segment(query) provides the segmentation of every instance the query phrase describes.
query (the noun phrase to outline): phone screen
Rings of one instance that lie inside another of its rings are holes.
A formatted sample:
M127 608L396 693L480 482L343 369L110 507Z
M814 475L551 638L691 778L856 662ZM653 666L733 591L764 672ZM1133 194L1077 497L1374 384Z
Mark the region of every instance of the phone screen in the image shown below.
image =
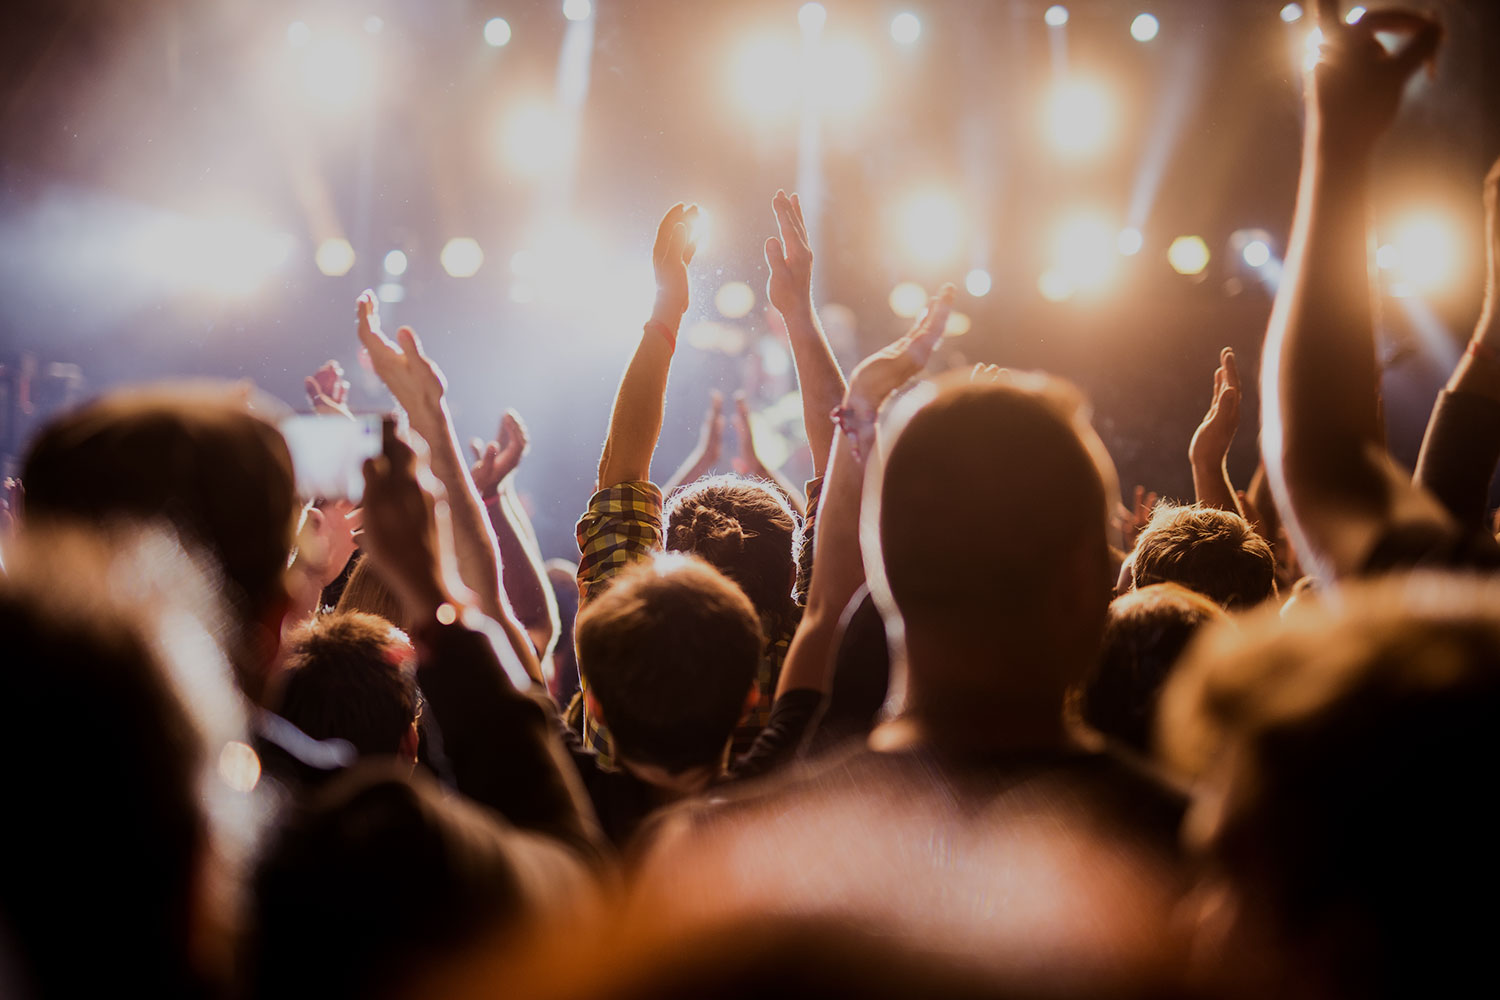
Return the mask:
M363 461L379 454L381 449L381 419L378 415L358 416L352 420L339 415L296 415L284 419L279 426L291 452L298 495L306 499L343 498L358 502L363 497Z

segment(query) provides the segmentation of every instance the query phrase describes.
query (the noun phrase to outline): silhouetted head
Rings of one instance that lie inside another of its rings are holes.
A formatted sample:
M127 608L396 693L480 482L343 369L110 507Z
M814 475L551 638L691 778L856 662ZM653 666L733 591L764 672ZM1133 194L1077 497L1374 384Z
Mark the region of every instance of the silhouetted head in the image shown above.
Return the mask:
M357 561L338 600L335 610L339 613L361 612L377 616L398 626L405 625L405 616L398 598L382 578L370 560L361 556Z
M1247 610L1276 595L1274 555L1268 543L1238 514L1200 505L1180 506L1161 504L1153 513L1150 522L1138 538L1132 558L1133 583L1137 588L1164 582L1176 583L1208 596L1229 610Z

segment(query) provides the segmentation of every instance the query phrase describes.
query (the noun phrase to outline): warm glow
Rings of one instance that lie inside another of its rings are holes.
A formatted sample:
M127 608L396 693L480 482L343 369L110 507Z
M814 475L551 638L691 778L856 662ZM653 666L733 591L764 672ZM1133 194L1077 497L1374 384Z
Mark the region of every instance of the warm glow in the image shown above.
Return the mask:
M333 277L343 276L351 270L355 261L355 253L349 241L341 237L327 238L320 244L315 253L315 262L319 270L325 275Z
M1061 27L1067 24L1069 20L1069 12L1066 7L1059 5L1053 5L1047 9L1044 15L1044 19L1046 24L1053 27Z
M1069 218L1060 225L1055 233L1053 268L1064 278L1071 289L1077 291L1092 291L1104 287L1113 278L1118 260L1117 246L1118 230L1102 217L1096 214L1080 213Z
M374 63L368 45L345 37L335 36L314 41L304 46L301 59L300 76L304 92L316 105L327 111L347 111L369 96L375 81Z
M1130 28L1130 32L1133 38L1140 42L1148 42L1156 38L1159 32L1159 22L1156 17L1148 13L1141 13L1133 20Z
M568 130L564 120L554 109L540 102L529 102L514 108L506 118L501 137L501 146L507 163L514 169L527 176L537 176L559 167L566 159L568 148Z
M878 78L875 60L867 47L851 40L841 40L825 45L818 62L815 82L819 103L825 111L840 114L856 112L869 105L877 90Z
M1041 275L1038 281L1038 288L1043 297L1049 301L1057 303L1066 301L1071 298L1074 292L1066 277L1055 269L1050 269Z
M903 282L893 288L889 297L889 305L895 315L902 318L915 318L927 305L927 294L922 286L913 282Z
M1437 215L1423 214L1409 217L1398 224L1391 233L1392 253L1387 255L1398 277L1417 291L1433 291L1446 287L1452 280L1458 265L1457 242L1453 228ZM1381 251L1377 251L1378 262Z
M1109 95L1097 82L1085 80L1074 80L1058 85L1047 99L1045 110L1045 122L1048 136L1056 150L1069 155L1082 156L1096 152L1103 147L1111 132L1113 111Z
M750 39L739 49L730 64L732 85L736 101L742 109L758 117L769 118L785 115L797 107L800 93L801 66L797 49L787 41L773 37Z
M1119 253L1125 256L1133 256L1139 253L1143 246L1143 235L1139 229L1133 227L1129 227L1120 231L1116 241L1116 246Z
M1168 250L1168 260L1173 269L1180 274L1191 276L1199 274L1206 268L1211 256L1207 245L1201 237L1193 235L1179 237L1173 241Z
M940 264L952 259L959 250L963 232L963 212L957 201L948 194L938 191L927 191L912 196L900 207L899 232L901 242L913 260L928 264Z
M968 273L965 279L965 287L969 294L978 298L988 294L992 288L992 278L989 272L983 269L976 268Z
M447 241L440 254L440 262L444 270L451 276L458 278L472 277L482 266L484 258L483 252L477 241L469 237L457 237Z
M744 282L732 281L724 284L719 288L715 296L715 306L723 317L731 319L737 319L748 315L755 305L756 295L751 286Z
M215 296L235 298L247 296L259 288L289 257L295 240L288 234L274 232L238 217L220 216L194 220L169 221L145 233L136 253L142 265L173 288Z
M969 332L972 326L971 318L967 314L957 311L951 311L945 326L944 336L961 336Z

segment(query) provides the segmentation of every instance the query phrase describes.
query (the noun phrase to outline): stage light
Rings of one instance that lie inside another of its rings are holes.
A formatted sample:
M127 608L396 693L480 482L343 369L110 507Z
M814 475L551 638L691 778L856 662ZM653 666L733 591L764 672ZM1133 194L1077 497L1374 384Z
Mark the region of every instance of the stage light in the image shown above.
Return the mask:
M1347 12L1344 19L1346 24L1353 25L1358 23L1363 18L1367 11L1365 7L1357 5Z
M1057 229L1054 241L1054 269L1062 275L1071 289L1079 291L1099 290L1111 281L1117 265L1117 249L1118 231L1099 215L1081 212L1066 219Z
M1320 28L1314 27L1306 37L1303 61L1303 70L1310 73L1321 57L1321 49L1323 41L1323 34Z
M1143 246L1143 235L1139 229L1132 227L1128 227L1120 231L1116 239L1116 249L1122 256L1133 256L1139 253Z
M1131 22L1130 31L1133 38L1140 42L1149 42L1158 36L1160 26L1158 19L1150 13L1141 13Z
M1254 239L1245 244L1241 252L1242 258L1246 264L1252 268L1258 269L1267 265L1271 257L1271 249L1264 240Z
M912 196L901 206L899 222L900 240L913 259L924 264L941 264L951 259L959 251L963 229L963 212L953 197L939 191L925 191Z
M311 29L304 21L295 21L288 26L286 35L288 44L293 47L298 48L306 46L311 39L312 35Z
M1393 269L1399 264L1399 255L1395 246L1391 244L1384 244L1378 247L1376 258L1379 269L1388 270Z
M509 43L512 37L512 30L508 22L504 18L496 17L488 20L485 24L483 30L483 36L486 43L492 47L502 47Z
M502 149L506 160L513 169L527 176L537 176L557 168L565 160L568 143L568 130L564 119L550 107L540 102L530 102L513 109L505 121L501 137Z
M1066 301L1073 296L1074 291L1067 279L1062 273L1054 269L1049 269L1038 278L1038 289L1044 298L1051 302L1058 303Z
M944 337L961 336L969 332L972 326L971 318L967 314L957 311L951 311L944 329Z
M376 290L376 294L380 301L389 304L394 304L402 302L405 296L405 290L399 282L386 282L379 285Z
M809 34L817 34L822 30L826 22L827 12L823 4L815 2L804 3L798 12L798 23L802 30Z
M364 30L369 34L373 35L378 34L383 30L384 22L381 17L372 14L367 17L363 23Z
M1066 7L1059 5L1053 5L1046 10L1044 16L1045 23L1052 27L1061 27L1067 24L1069 20L1069 12Z
M694 254L702 253L710 243L712 232L712 218L710 213L700 206L691 224L688 235L690 243L695 246Z
M564 0L562 11L565 18L570 21L580 21L587 20L591 15L593 11L591 0Z
M731 319L738 319L748 315L754 306L756 298L754 290L745 282L734 281L723 284L715 294L715 306L723 317Z
M404 274L408 267L408 259L405 253L399 249L394 249L385 254L383 266L386 273L393 276L399 276Z
M1211 257L1208 246L1201 237L1194 235L1177 237L1168 248L1168 261L1172 268L1180 274L1187 276L1194 276L1203 272Z
M148 271L171 289L234 298L247 296L261 286L271 273L286 262L295 240L288 234L276 233L237 217L215 217L203 219L167 221L145 234L134 255Z
M355 252L348 240L341 237L334 237L323 240L315 252L315 263L322 274L332 277L343 276L351 270L355 261Z
M736 101L744 110L759 117L770 118L786 114L796 108L800 99L799 82L803 76L797 50L783 40L775 38L751 39L739 49L731 63L731 79Z
M370 93L375 81L373 60L366 46L345 37L331 37L308 44L301 66L301 81L306 94L325 109L331 111L347 111Z
M1095 152L1103 146L1110 132L1112 112L1110 100L1103 88L1093 81L1075 80L1058 85L1049 96L1045 110L1047 131L1054 147L1065 154L1079 156Z
M1418 291L1434 291L1448 284L1452 278L1458 261L1455 235L1450 227L1439 217L1427 214L1407 217L1394 228L1390 242L1393 246L1394 269L1400 279Z
M867 105L875 94L877 83L877 70L870 51L864 46L851 40L842 40L825 46L817 67L816 85L820 102L825 110L840 114L855 112Z
M915 318L927 305L927 294L922 286L913 282L902 282L893 288L889 297L889 305L895 315L902 318Z
M976 268L969 272L965 280L965 288L972 296L981 297L988 294L992 288L992 278L987 270Z
M1304 13L1303 9L1299 3L1288 3L1280 10L1280 19L1287 24L1294 23L1301 19Z
M457 237L447 241L440 254L440 262L445 271L451 276L458 278L472 277L481 267L484 257L482 249L474 239L467 237Z
M902 45L910 45L916 42L920 36L922 28L920 21L915 14L908 12L902 12L893 18L890 25L890 34L894 41Z

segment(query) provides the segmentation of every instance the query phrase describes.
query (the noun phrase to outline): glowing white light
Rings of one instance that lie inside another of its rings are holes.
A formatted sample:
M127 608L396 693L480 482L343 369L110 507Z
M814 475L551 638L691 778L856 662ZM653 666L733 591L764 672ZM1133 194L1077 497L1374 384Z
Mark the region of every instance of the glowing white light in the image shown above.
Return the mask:
M344 37L330 37L308 45L301 66L301 81L305 93L327 111L346 111L369 94L375 82L374 67L371 55L366 46Z
M286 263L295 241L289 234L273 232L240 218L230 217L212 217L207 219L170 221L142 233L132 255L150 274L175 289L225 297L245 297L259 288L273 271Z
M1287 3L1281 10L1279 15L1281 20L1286 23L1294 23L1301 19L1304 13L1303 9L1299 3Z
M1308 34L1306 38L1303 60L1303 69L1310 72L1320 59L1323 40L1323 34L1320 28L1314 27Z
M324 240L318 247L315 253L315 263L322 274L332 277L343 276L351 270L355 261L355 252L348 240L341 237L333 237Z
M825 46L817 67L815 83L818 98L825 109L831 112L845 114L856 111L869 104L877 88L877 71L875 62L868 48L852 40L842 40Z
M890 25L890 33L894 41L903 45L910 45L916 42L920 36L922 28L920 21L915 14L908 12L902 12L893 18Z
M971 318L967 314L957 311L951 311L944 329L944 336L961 336L969 332L972 326Z
M569 146L569 132L565 119L550 107L539 102L529 102L516 107L505 120L501 136L501 147L506 161L514 169L526 176L537 176L559 167L566 159Z
M963 230L963 211L955 199L942 191L925 191L912 196L901 206L899 222L900 241L915 260L929 264L939 264L949 260L959 251Z
M512 37L512 28L504 18L496 17L488 20L483 27L483 36L486 43L493 47L502 47L509 43Z
M1157 37L1160 25L1156 17L1148 13L1141 13L1133 20L1130 27L1130 32L1133 38L1140 42L1148 42Z
M922 286L913 282L902 282L894 287L889 296L889 305L895 315L902 318L914 318L923 310L927 303L927 294Z
M1069 19L1069 13L1066 7L1059 5L1053 5L1048 8L1043 16L1046 24L1053 27L1061 27L1067 24Z
M374 35L378 34L383 30L384 22L382 18L376 15L369 15L363 23L364 29L367 33Z
M1211 256L1208 246L1201 237L1195 235L1179 236L1168 248L1168 260L1173 269L1180 274L1191 276L1199 274L1206 268Z
M1074 290L1066 277L1056 269L1049 269L1038 278L1038 289L1044 298L1055 303L1066 301L1073 296Z
M1265 241L1257 239L1247 243L1242 250L1242 258L1248 266L1256 269L1263 267L1269 262L1271 255L1271 249Z
M788 113L797 107L800 99L799 82L802 76L798 50L779 38L757 38L745 43L736 53L730 64L731 80L736 101L745 111L760 117L774 117Z
M295 21L288 26L286 34L288 44L298 48L306 46L311 39L312 35L310 27L302 21Z
M1120 231L1116 240L1116 247L1119 253L1124 256L1133 256L1139 253L1143 246L1143 235L1139 229L1133 227L1129 227Z
M970 271L965 278L965 288L972 296L981 297L989 293L992 288L992 278L988 271L976 268Z
M1401 280L1418 291L1433 291L1441 288L1451 282L1458 260L1455 235L1450 226L1437 216L1424 214L1407 218L1395 228L1391 240L1395 269Z
M1365 7L1357 5L1349 10L1345 16L1345 22L1350 25L1356 24L1363 18L1367 11Z
M582 21L588 19L593 11L591 0L564 0L562 11L565 18L570 21Z
M377 297L384 303L393 304L403 302L405 295L405 291L402 285L396 282L386 282L379 285L376 291Z
M798 12L798 23L802 30L809 34L817 34L822 30L826 22L827 14L826 8L820 3L814 2L804 3Z
M393 276L399 276L405 273L408 267L408 259L405 253L399 249L395 249L388 252L384 257L383 266L386 273Z
M1386 270L1394 269L1399 264L1399 254L1395 246L1391 244L1382 244L1377 251L1376 257L1378 268Z
M1390 288L1390 292L1393 297L1400 298L1406 298L1411 297L1416 293L1413 287L1409 282L1399 281L1392 284Z
M1059 85L1048 98L1045 109L1047 131L1055 148L1068 155L1086 155L1097 151L1103 146L1111 131L1113 109L1107 92L1094 81L1075 80Z
M218 773L221 781L235 792L247 793L253 790L257 784L261 775L261 762L255 751L247 744L237 741L232 741L224 744L218 759Z
M1117 265L1117 230L1099 215L1083 213L1069 217L1056 230L1054 249L1054 270L1060 272L1072 289L1082 291L1096 290L1107 284L1113 276Z
M715 296L715 306L724 318L735 319L744 317L753 309L756 298L754 290L745 282L733 281L724 284L719 288Z
M484 257L483 252L477 241L469 237L455 237L445 244L440 254L440 262L445 271L451 276L458 278L472 277L482 266Z

